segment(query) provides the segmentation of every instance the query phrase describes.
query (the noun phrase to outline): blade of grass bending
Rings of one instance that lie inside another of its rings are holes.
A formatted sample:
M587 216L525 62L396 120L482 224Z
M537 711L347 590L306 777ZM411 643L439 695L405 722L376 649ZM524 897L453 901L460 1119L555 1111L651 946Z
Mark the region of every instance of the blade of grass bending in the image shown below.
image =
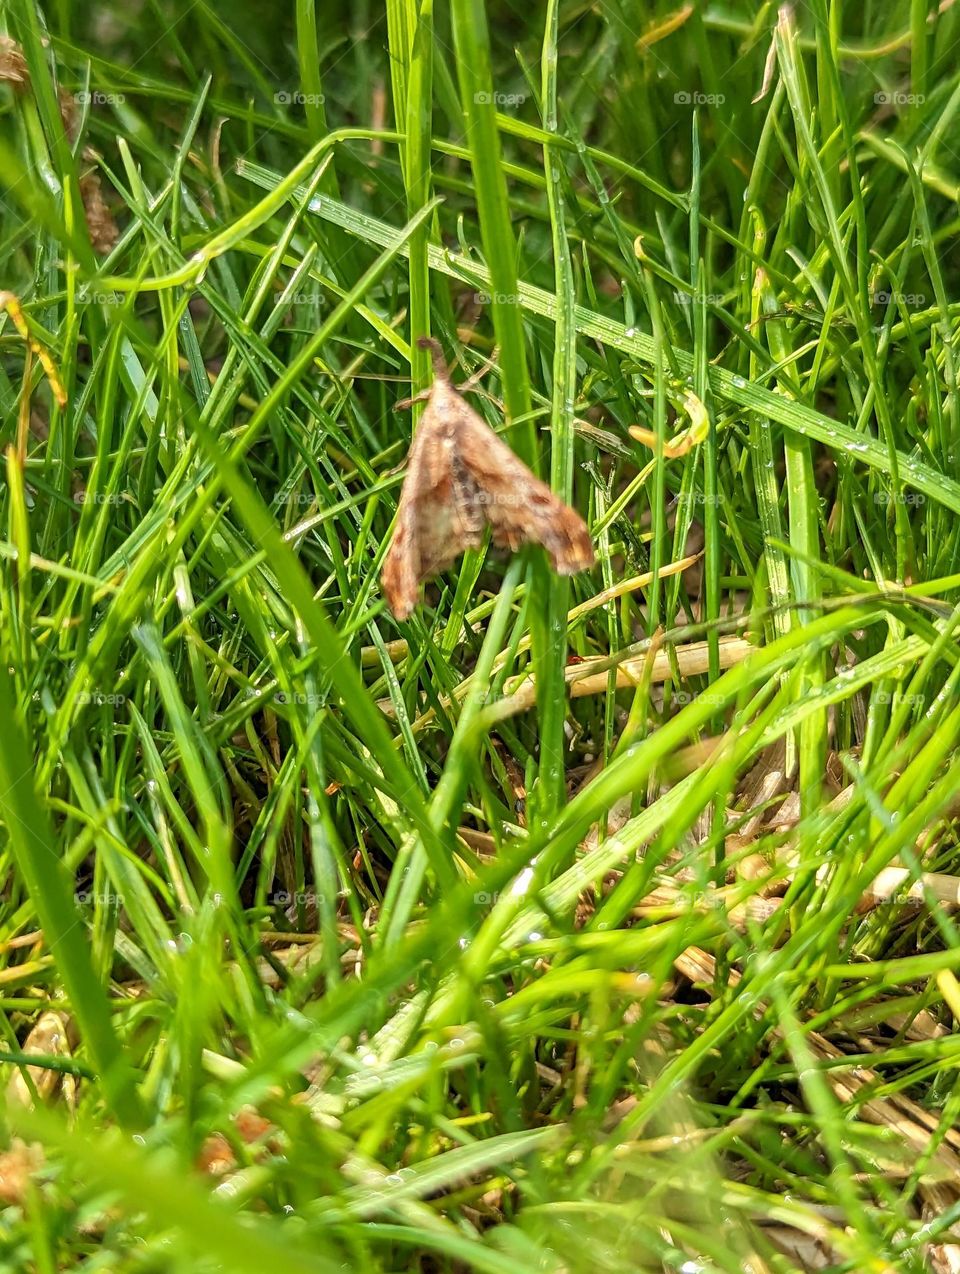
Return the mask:
M97 283L105 290L145 292L195 284L203 275L210 263L243 240L272 216L295 191L302 180L312 177L322 176L332 160L332 149L341 141L368 136L364 130L339 130L323 139L288 173L266 197L213 237L180 268L166 275L132 279L121 276L97 278Z
M892 470L889 448L870 435L861 434L805 403L789 400L733 372L712 365L707 379L713 398L758 414L847 454L852 459L888 475ZM578 333L605 343L652 368L657 363L653 339L618 322L577 304L574 310ZM902 451L895 452L900 481L956 513L960 513L960 483ZM396 229L379 220L321 196L311 202L309 211L340 224L362 239L383 246L395 241ZM473 261L467 267L439 246L429 245L430 268L473 286L492 286L490 271ZM555 322L558 302L551 292L522 282L517 286L520 306ZM238 173L261 185L272 188L277 176L263 167L243 161L238 164ZM694 361L685 350L675 349L674 356L681 376L694 375Z

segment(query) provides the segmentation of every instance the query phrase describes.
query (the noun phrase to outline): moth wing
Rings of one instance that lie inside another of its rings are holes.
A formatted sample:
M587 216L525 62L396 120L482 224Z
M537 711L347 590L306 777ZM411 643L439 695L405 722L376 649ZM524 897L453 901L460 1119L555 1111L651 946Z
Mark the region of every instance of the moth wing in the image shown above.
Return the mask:
M478 497L495 544L515 551L524 542L538 543L545 548L556 571L562 575L573 574L595 564L595 556L588 528L582 518L533 473L478 415L461 400L464 414L460 424L461 456L479 493Z
M469 500L464 500L463 483L456 457L456 442L447 419L437 412L433 396L413 439L408 457L408 470L402 487L393 537L383 563L381 584L391 610L397 619L407 618L417 604L420 584L448 565L467 548L478 546L482 541L483 521Z

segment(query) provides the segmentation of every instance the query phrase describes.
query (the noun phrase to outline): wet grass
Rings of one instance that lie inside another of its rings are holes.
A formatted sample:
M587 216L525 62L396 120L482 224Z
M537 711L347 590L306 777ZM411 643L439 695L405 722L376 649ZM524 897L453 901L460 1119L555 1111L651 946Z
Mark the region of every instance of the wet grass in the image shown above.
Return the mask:
M944 6L668 6L509 6L398 0L379 6L101 5L90 12L17 0L1 12L11 41L0 59L0 258L10 298L0 318L0 391L5 467L0 483L0 1015L3 1070L0 1268L11 1271L392 1270L926 1270L954 1258L960 1156L954 1015L960 1016L957 829L960 530L958 8ZM408 623L392 620L378 586L411 433L423 408L394 409L431 383L420 334L439 339L478 412L589 521L596 569L560 580L539 550L469 552L435 582Z

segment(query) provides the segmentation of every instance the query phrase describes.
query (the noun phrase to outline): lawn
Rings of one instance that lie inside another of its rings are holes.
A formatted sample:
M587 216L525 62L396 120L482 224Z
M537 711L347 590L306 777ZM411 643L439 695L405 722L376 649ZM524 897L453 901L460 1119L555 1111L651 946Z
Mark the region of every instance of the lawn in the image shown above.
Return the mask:
M281 1274L462 1274L960 1271L960 443L960 7L953 0L634 3L248 0L6 0L0 22L0 1274Z

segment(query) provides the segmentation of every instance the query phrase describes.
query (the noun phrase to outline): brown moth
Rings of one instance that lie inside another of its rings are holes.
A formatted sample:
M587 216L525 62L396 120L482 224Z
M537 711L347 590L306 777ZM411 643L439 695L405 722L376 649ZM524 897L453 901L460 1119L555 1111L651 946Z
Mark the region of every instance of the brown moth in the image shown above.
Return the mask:
M468 548L478 547L489 524L494 544L514 550L527 542L543 545L559 575L573 574L594 564L595 559L589 532L582 518L538 479L464 400L451 383L438 342L421 337L420 346L431 350L435 373L428 404L409 450L407 474L402 488L394 534L382 567L382 588L394 617L405 620L417 605L420 584L435 575Z

